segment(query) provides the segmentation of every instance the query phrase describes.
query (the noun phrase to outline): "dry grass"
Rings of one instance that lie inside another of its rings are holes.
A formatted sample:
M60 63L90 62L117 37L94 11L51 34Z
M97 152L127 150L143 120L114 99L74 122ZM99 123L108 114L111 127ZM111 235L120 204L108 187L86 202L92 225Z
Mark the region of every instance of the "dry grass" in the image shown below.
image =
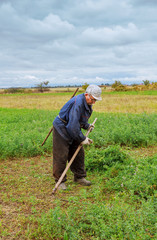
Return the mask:
M157 96L141 95L134 95L104 94L103 96L103 100L99 102L95 102L97 103L93 106L94 111L101 112L113 112L134 113L142 113L144 112L149 113L153 113L157 112ZM70 98L70 97L73 93L72 91L71 93L67 93L62 95L56 94L32 94L10 95L0 95L0 107L7 108L21 108L36 109L57 110L61 108Z
M95 107L94 105L94 109L95 111L104 112L113 112L132 113L142 113L144 112L149 113L153 113L157 112L157 96L152 96L144 95L146 96L140 95L120 95L116 94L118 95L103 95L103 100L100 102L96 103Z
M0 107L9 108L17 108L22 109L20 108L35 109L39 109L54 110L59 109L65 102L69 100L69 96L63 96L47 95L43 94L45 95L39 94L41 95L35 94L31 95L27 94L23 95L5 95L0 96Z

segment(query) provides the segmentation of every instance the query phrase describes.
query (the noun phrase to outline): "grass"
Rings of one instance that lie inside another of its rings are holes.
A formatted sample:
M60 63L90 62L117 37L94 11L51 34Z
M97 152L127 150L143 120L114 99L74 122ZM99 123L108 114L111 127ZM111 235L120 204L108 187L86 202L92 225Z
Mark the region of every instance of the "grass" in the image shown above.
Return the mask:
M114 94L119 95L151 95L149 96L154 95L156 96L157 94L157 90L145 90L143 91L119 91L121 92L113 91L108 92L110 91L103 91L103 94L116 95Z
M39 157L19 159L12 161L7 160L0 163L1 179L1 183L0 187L1 193L1 206L0 208L1 222L0 232L3 239L92 239L142 239L146 240L151 239L156 239L156 216L156 203L155 198L157 193L154 184L153 179L156 175L150 171L155 165L156 157L144 157L140 156L136 159L132 158L125 162L125 168L122 164L114 165L106 170L97 171L96 169L88 172L88 179L92 181L93 185L89 187L80 186L73 182L73 176L69 171L67 185L69 189L65 192L57 192L55 196L50 195L55 184L52 177L52 159L49 155ZM146 171L148 175L143 184L147 187L154 191L147 195L147 199L140 193L145 193L143 189L132 189L131 177L130 173L137 178L135 182L140 183L141 177L145 174L142 170L146 163L148 171ZM134 154L134 149L131 153ZM135 171L138 174L134 175Z
M112 92L113 93L103 91L103 100L96 103L93 107L94 111L101 112L112 112L135 113L153 113L157 112L157 94L153 94L153 92L157 92L156 90L147 92L147 95L140 95L144 92L139 92L135 96L133 91L132 95L131 92L116 93ZM12 95L2 94L0 96L0 106L4 108L17 108L24 109L22 108L33 109L58 110L64 105L66 101L68 101L73 94L73 92L68 92L60 93L54 92L56 93L32 94L10 94Z
M6 95L0 96L1 115L0 124L0 150L1 154L0 167L0 235L2 240L9 240L13 239L26 240L37 239L48 240L52 239L56 240L61 239L67 240L80 239L119 240L123 239L130 240L153 240L157 239L156 209L157 189L156 161L157 157L157 121L156 95L144 95L110 94L103 93L103 102L97 102L94 107L95 111L90 121L98 118L94 131L89 135L94 141L93 145L85 147L86 159L86 166L88 178L93 184L89 187L80 186L73 182L73 174L68 170L67 191L58 191L53 197L51 193L55 185L52 174L52 137L48 139L45 145L41 147L42 142L46 136L61 105L70 98L71 93L56 94L14 95Z
M50 154L52 153L52 134L48 139L45 145L41 146L43 141L47 135L49 130L52 126L53 120L58 113L57 111L51 111L32 109L7 109L0 108L1 117L0 122L1 126L0 133L1 142L0 143L0 152L1 150L0 159L20 157L29 157L36 156L40 154L44 154L46 152ZM94 148L97 148L99 152L101 149L111 145L117 144L122 146L131 147L145 147L149 146L156 145L157 139L157 114L129 114L111 113L113 114L105 113L93 113L90 122L92 123L95 117L99 118L96 123L95 130L90 135L94 142Z

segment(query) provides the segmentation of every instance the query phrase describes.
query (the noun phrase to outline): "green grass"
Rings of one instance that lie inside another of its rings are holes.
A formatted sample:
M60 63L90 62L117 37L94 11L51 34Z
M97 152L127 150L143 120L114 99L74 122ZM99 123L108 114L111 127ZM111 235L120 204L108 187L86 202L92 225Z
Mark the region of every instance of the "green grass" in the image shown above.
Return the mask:
M71 199L71 205L67 208L66 212L59 206L38 218L37 220L38 224L38 228L33 230L29 231L27 233L30 239L67 239L71 240L76 239L98 239L102 240L106 239L111 240L123 239L138 240L142 239L143 240L155 239L157 237L156 233L155 222L155 204L156 204L155 200L150 200L147 202L143 202L142 206L137 209L137 207L129 204L122 198L117 197L109 203L105 204L107 203L101 201L94 204L90 202L85 198L81 203L81 207L79 207L80 198L74 198L75 206ZM88 197L88 194L85 195Z
M67 191L57 191L54 197L51 192L55 185L52 174L52 137L51 135L43 147L40 146L52 126L53 120L59 111L54 111L22 109L5 109L1 108L0 111L1 116L0 121L0 155L1 153L0 170L1 174L0 179L0 233L2 240L16 239L27 240L35 239L46 240L56 239L67 240L80 239L119 240L123 239L128 240L153 240L157 239L157 200L157 156L155 152L153 155L152 146L157 146L157 114L116 114L94 113L89 121L92 123L96 116L98 119L95 125L95 130L88 136L94 140L93 145L85 146L85 163L87 171L87 178L92 181L91 187L80 186L73 182L73 174L68 170ZM137 151L141 151L141 155L137 156ZM144 152L151 156L143 156Z
M91 176L93 180L94 184L90 189L81 189L76 195L63 197L66 202L64 207L61 199L56 199L56 207L47 213L43 213L40 218L35 219L31 217L32 224L27 232L30 239L73 239L111 239L115 240L119 239L140 240L156 239L157 235L156 216L157 210L156 206L157 202L156 200L157 188L156 184L157 180L156 171L156 156L137 160L124 158L122 162L116 161L110 166L103 168L96 167L92 170L95 174ZM37 223L38 227L33 229L34 223ZM117 153L112 155L116 155L120 151L116 150ZM89 159L89 155L87 155L87 159ZM99 160L98 158L94 160Z
M150 146L157 143L157 114L124 114L120 113L100 114L97 113L97 116L98 120L96 124L95 131L91 134L94 141L95 146L98 147L105 147L111 144L118 144L122 146L137 147L143 147Z
M0 139L1 137L0 146L1 154L0 158L4 159L8 157L11 158L25 156L29 157L34 156L41 154L45 152L52 152L52 145L51 147L52 140L52 135L48 140L48 144L41 147L41 144L45 138L50 129L51 129L53 120L57 114L56 111L51 112L49 111L32 110L8 109L0 109L1 118L0 121L1 128L0 131Z
M34 93L22 93L6 94L4 92L3 96L8 96L6 97L13 96L31 96L71 96L73 92L77 89L75 88L73 89L69 89L71 90L65 89L65 91L60 89L60 91L56 89L56 93L55 91L53 92ZM105 91L102 87L102 94L105 95L153 95L157 95L157 90L152 90L136 91L120 91L120 92L112 90L113 91ZM84 92L85 91L80 88L77 94L76 95Z
M52 134L42 148L41 145L43 141L47 135L52 126L53 121L59 111L55 111L20 109L5 109L1 108L0 111L1 116L0 123L1 127L0 132L0 159L20 157L30 157L45 153L45 152L50 153L52 152ZM157 142L157 114L114 114L94 113L90 120L91 124L96 116L98 119L95 126L95 130L89 135L93 139L95 148L101 148L116 144L123 146L132 147L145 147L155 145Z
M156 95L157 95L157 90L146 90L142 91L121 91L123 92L114 91L108 92L110 91L103 91L102 94L107 95L105 94L114 95L153 95L151 96Z
M76 239L108 239L147 240L156 239L157 227L156 223L157 203L157 187L156 164L157 154L151 157L137 158L130 157L129 154L122 149L117 147L113 147L113 151L106 149L105 156L111 155L111 159L115 160L113 164L107 163L103 169L101 164L90 170L89 167L92 163L91 159L92 153L88 154L86 149L86 163L88 178L92 183L91 187L80 186L73 182L73 176L68 170L67 191L60 191L56 192L55 197L51 195L54 184L52 177L50 157L30 158L11 161L7 160L0 163L0 169L1 173L0 186L1 197L0 210L1 221L0 224L0 232L3 239L40 239L44 240L57 239L67 239L71 240ZM100 156L93 156L93 161L99 161ZM114 156L119 156L117 162Z

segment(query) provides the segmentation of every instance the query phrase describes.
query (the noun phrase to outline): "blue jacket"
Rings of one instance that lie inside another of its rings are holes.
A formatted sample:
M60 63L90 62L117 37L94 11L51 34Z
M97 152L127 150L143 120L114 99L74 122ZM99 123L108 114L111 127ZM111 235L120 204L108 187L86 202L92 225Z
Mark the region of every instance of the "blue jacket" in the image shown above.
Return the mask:
M92 106L86 104L85 94L79 94L71 99L63 106L58 115L53 122L54 127L64 139L70 142L74 140L78 141L78 143L80 143L85 140L86 137L82 134L81 128L86 129L88 129L89 125L88 120L92 113Z

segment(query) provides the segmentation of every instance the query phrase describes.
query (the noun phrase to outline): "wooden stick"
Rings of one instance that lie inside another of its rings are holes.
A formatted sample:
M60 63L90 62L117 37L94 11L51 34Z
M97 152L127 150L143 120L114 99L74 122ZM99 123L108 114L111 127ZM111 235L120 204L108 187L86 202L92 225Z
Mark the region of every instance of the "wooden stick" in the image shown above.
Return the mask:
M82 144L80 144L74 154L69 162L66 167L61 176L56 184L54 189L53 189L52 193L53 195L56 191L58 187L61 183L69 168L77 155L80 150L82 146ZM95 118L94 123L93 121L92 125L86 134L86 138L88 136L91 130L91 127L94 126L94 125L97 120L97 118Z
M41 145L42 146L43 146L47 139L50 135L53 130L53 127L52 127L46 137ZM77 92L79 88L77 88L73 94L71 98L73 98Z

